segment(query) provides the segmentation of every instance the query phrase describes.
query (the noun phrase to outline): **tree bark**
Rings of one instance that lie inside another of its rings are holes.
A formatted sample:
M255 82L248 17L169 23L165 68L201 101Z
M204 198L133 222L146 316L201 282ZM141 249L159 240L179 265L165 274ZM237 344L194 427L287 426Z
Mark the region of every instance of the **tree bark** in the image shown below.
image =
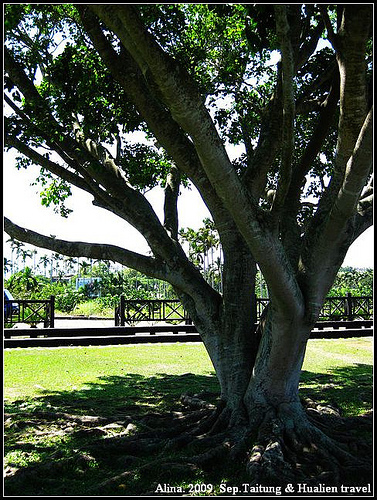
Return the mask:
M245 397L249 407L256 404L277 406L281 404L295 404L299 403L298 387L307 343L312 328L312 324L305 324L302 318L294 317L290 318L280 313L274 311L273 306L268 309L260 345L251 380Z

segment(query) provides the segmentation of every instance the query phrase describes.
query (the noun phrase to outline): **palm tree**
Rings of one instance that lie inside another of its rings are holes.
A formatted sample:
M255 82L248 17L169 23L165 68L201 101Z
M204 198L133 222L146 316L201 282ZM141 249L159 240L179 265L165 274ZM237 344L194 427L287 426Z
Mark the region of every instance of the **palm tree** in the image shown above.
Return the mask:
M12 264L11 260L10 260L5 257L4 258L4 275L5 275L10 271L12 270Z
M82 271L82 275L85 276L89 274L89 270L91 267L91 263L87 262L88 261L84 261L80 263L80 275Z
M47 274L46 270L49 263L50 263L50 259L48 255L44 254L46 255L41 256L39 260L39 262L43 265L44 271L44 276L48 275Z
M12 238L11 238L6 241L10 243L12 255L12 263L13 261L13 256L14 250L16 253L16 262L15 271L18 271L19 266L18 264L18 260L21 254L22 248L23 246L24 248L24 243L23 243Z
M67 257L63 259L66 267L66 269L68 272L73 270L78 261L76 258L72 257Z
M26 260L27 258L31 258L33 254L32 251L28 250L21 249L20 254L21 252L23 263L23 268L26 269Z
M63 257L62 255L58 253L54 253L52 258L54 263L55 263L55 271L58 276L59 274L60 268L60 264L63 259ZM51 273L53 270L54 269L51 269ZM51 277L52 279L52 274Z
M36 259L37 253L38 253L36 249L33 249L31 252L31 257L33 257L33 271L35 275L37 268L38 270L38 266L36 264Z

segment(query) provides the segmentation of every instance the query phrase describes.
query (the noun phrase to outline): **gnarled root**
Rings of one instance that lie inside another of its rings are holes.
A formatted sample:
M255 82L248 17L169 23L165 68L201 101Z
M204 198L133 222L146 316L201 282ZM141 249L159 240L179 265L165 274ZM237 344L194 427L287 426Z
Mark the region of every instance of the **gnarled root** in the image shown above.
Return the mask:
M353 448L350 438L348 444L344 440L340 442L336 439L339 433L332 419L332 427L326 426L327 414L316 413L316 422L321 425L316 426L302 409L281 405L276 409L271 409L266 412L263 420L259 427L246 463L246 469L253 483L268 484L298 483L317 484L322 481L329 485L346 484L366 479L372 470L370 460L364 455L356 457L352 452ZM340 417L338 424L342 423Z
M234 483L271 486L278 485L283 488L290 484L304 483L313 486L324 484L330 486L343 484L364 485L371 481L372 467L366 449L371 455L372 445L360 449L353 447L351 439L336 440L337 435L345 436L344 428L348 429L346 419L332 415L331 429L328 425L329 412L318 410L314 413L313 408L305 410L300 403L267 407L255 406L248 421L238 419L238 423L234 426L234 413L222 403L217 408L186 397L184 401L186 410L159 421L163 426L134 436L127 442L117 443L129 453L140 456L137 451L139 445L141 454L153 451L153 458L145 465L138 464L117 477L111 478L102 485L107 487L123 481L135 474L149 474L153 468L157 480L166 482L167 474L181 477L203 473L221 477L221 471L234 470Z
M370 457L364 452L368 450L367 442L361 448L354 444L360 441L345 434L343 427L347 428L346 420L336 415L327 408L317 409L313 419L313 408L308 408L306 412L300 403L290 404L282 404L277 407L256 407L248 423L232 426L232 413L227 407L221 406L210 415L202 416L197 426L193 425L185 435L175 439L175 443L180 442L187 451L201 451L188 457L187 461L205 468L217 467L219 463L243 463L248 477L251 484L275 484L304 482L308 484L316 484L321 481L329 485L344 484L366 480L372 471ZM355 457L355 451L360 453Z

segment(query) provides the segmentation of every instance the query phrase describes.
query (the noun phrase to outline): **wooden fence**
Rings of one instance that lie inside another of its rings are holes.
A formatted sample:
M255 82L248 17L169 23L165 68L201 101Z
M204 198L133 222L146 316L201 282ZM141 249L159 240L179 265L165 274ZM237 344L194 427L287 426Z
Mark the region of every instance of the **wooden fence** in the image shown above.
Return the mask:
M5 305L11 311L5 318L6 327L18 323L28 323L31 327L43 324L44 328L4 328L4 348L27 347L36 347L100 345L128 344L150 342L201 342L201 338L179 300L121 300L115 312L115 327L91 327L55 328L55 301L53 295L49 300L14 300ZM312 330L311 338L339 338L373 336L373 304L372 297L354 297L349 294L347 297L327 297L318 322ZM257 315L258 319L268 303L268 299L257 299Z
M126 300L122 295L119 304L115 309L115 326L135 325L139 323L147 322L151 323L162 322L173 324L183 323L187 325L193 324L190 317L179 300ZM51 296L49 300L4 300L4 323L6 327L18 323L29 324L33 327L42 322L45 328L54 328L55 320L55 297ZM373 319L373 296L352 296L350 292L344 297L327 297L319 317L319 321L335 321L344 320L348 321ZM256 316L257 322L270 299L264 298L256 298Z
M320 320L345 320L352 321L355 319L373 319L373 296L354 296L349 292L346 297L327 297L320 314Z
M161 321L173 324L178 324L183 322L186 324L192 324L188 314L179 300L127 300L122 296L121 296L119 305L115 309L115 326L125 326L125 324L134 325L140 322L156 322Z
M4 326L6 327L18 323L30 324L31 328L35 328L38 324L43 323L44 328L54 328L55 316L55 296L51 296L49 300L34 300L30 299L8 300L4 300Z
M115 326L135 325L141 322L156 322L163 321L169 323L176 324L183 322L186 324L192 324L188 314L179 300L127 300L122 296L119 304L115 309ZM325 301L319 317L319 321L336 321L343 320L352 321L356 319L363 320L372 319L373 315L373 296L353 296L350 292L344 297L327 297ZM258 322L263 311L269 302L269 298L256 298L256 317Z

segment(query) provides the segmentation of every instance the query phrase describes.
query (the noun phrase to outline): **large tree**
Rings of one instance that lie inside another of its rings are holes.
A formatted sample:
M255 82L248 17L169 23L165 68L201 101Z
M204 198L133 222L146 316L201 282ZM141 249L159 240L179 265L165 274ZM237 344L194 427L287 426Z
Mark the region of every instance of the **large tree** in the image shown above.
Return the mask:
M246 468L255 480L276 476L281 480L300 476L299 457L306 452L319 460L328 455L339 465L349 464L350 454L310 420L299 398L298 387L306 346L324 300L350 245L372 222L371 5L163 4L67 5L6 5L4 58L7 113L5 137L6 147L18 149L22 166L40 166L39 180L44 186L42 203L59 205L63 215L68 215L63 203L73 185L91 194L95 205L107 209L139 230L150 246L151 255L145 256L111 245L67 241L42 235L5 220L5 229L10 237L68 255L112 260L171 283L195 323L214 366L221 389L221 403L214 414L184 438L190 442L206 429L219 450L246 461ZM220 239L224 258L222 295L212 289L188 258L179 241L178 195L187 181L196 186L209 210ZM270 303L259 326L255 329L254 286L257 264L268 284ZM165 191L164 220L160 220L144 195L145 189L161 184ZM144 131L148 144L127 141L126 132ZM240 153L234 161L230 158L229 147L237 145ZM271 59L272 52L281 55L275 65Z

